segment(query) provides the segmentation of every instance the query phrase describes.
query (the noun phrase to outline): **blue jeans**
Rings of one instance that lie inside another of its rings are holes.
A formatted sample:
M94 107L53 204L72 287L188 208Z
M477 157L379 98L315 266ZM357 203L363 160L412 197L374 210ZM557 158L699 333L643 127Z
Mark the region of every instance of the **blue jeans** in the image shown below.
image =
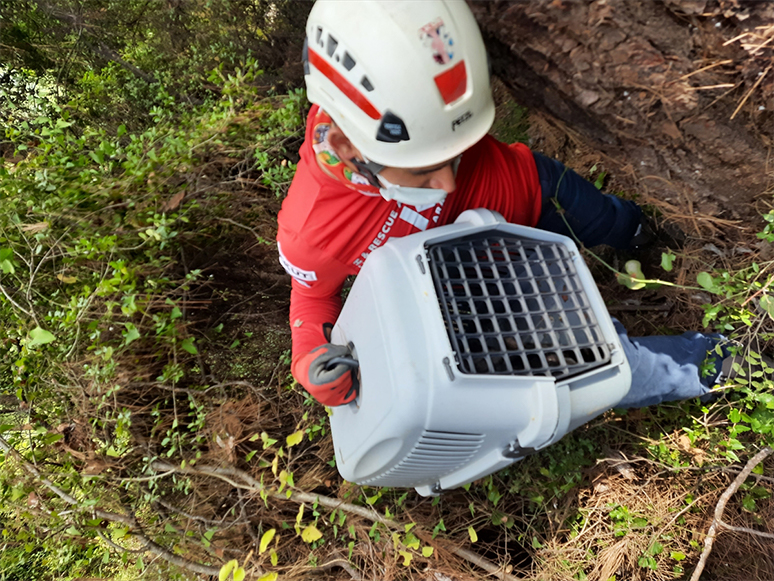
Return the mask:
M639 408L670 401L682 400L702 396L710 392L720 372L722 357L712 354L715 358L714 369L705 377L701 376L702 365L718 343L724 340L723 336L716 334L704 334L696 332L687 332L678 336L629 337L622 324L614 319L614 324L632 372L632 381L630 391L616 407L625 408Z
M641 221L642 212L637 204L611 195L602 194L595 186L556 160L534 152L535 161L542 190L543 209L537 227L573 238L577 237L586 246L605 244L620 249L627 249ZM715 370L706 377L701 377L702 365L710 351L724 338L720 335L689 332L675 336L629 337L621 322L613 320L632 372L632 382L629 394L615 407L630 408L645 407L663 402L687 399L704 395L709 392L720 371L721 357L716 357ZM554 200L558 202L565 218L557 210Z

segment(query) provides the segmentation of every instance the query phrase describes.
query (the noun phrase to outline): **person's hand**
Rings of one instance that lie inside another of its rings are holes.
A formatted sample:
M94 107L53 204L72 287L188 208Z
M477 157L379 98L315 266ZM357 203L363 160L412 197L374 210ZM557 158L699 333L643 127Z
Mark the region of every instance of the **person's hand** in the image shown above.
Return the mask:
M356 375L357 362L353 359L349 347L327 343L316 348L301 357L295 365L295 377L317 401L328 406L337 406L349 403L357 397L358 385Z

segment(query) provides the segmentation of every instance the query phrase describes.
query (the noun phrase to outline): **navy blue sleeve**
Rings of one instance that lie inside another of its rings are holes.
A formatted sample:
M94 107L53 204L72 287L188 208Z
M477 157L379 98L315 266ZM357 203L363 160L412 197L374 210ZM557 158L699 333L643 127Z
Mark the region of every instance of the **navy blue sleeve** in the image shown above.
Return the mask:
M642 211L636 203L607 194L603 194L592 184L558 161L533 152L542 191L542 212L536 227L578 239L587 247L604 244L620 249L628 249L641 223ZM564 215L560 215L553 201L557 201ZM567 222L572 230L568 229Z

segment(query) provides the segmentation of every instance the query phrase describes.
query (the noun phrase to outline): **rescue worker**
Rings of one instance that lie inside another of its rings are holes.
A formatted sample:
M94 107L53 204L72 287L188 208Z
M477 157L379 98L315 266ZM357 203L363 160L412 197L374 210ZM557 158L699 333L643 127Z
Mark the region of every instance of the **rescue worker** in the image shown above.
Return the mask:
M523 144L504 145L487 134L495 116L485 46L472 13L463 0L360 0L356 2L316 0L307 23L304 62L308 98L312 102L298 168L279 216L278 244L280 263L292 277L290 316L293 343L292 372L297 381L322 404L336 407L356 398L354 372L344 364L331 364L333 358L349 355L347 346L331 344L329 332L342 307L341 290L347 276L357 274L370 253L391 239L453 222L463 210L482 207L498 212L509 222L576 236L586 246L605 244L624 250L645 242L641 209L634 203L601 192L562 164L530 150ZM615 324L632 370L633 384L621 407L635 407L701 395L708 392L718 372L702 377L699 369L721 336L695 333L666 337L629 338L620 323Z

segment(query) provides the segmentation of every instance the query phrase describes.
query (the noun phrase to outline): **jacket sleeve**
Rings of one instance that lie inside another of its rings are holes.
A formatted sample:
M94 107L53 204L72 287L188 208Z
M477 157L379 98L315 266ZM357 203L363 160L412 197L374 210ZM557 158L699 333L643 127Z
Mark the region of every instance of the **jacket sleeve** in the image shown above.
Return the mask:
M292 278L290 310L290 320L292 340L292 361L291 370L297 380L296 365L301 357L313 349L328 342L324 331L325 325L333 325L338 317L342 307L341 292L347 273L343 265L328 256L321 250L306 245L301 238L280 228L278 235L278 246L280 261L282 265Z

